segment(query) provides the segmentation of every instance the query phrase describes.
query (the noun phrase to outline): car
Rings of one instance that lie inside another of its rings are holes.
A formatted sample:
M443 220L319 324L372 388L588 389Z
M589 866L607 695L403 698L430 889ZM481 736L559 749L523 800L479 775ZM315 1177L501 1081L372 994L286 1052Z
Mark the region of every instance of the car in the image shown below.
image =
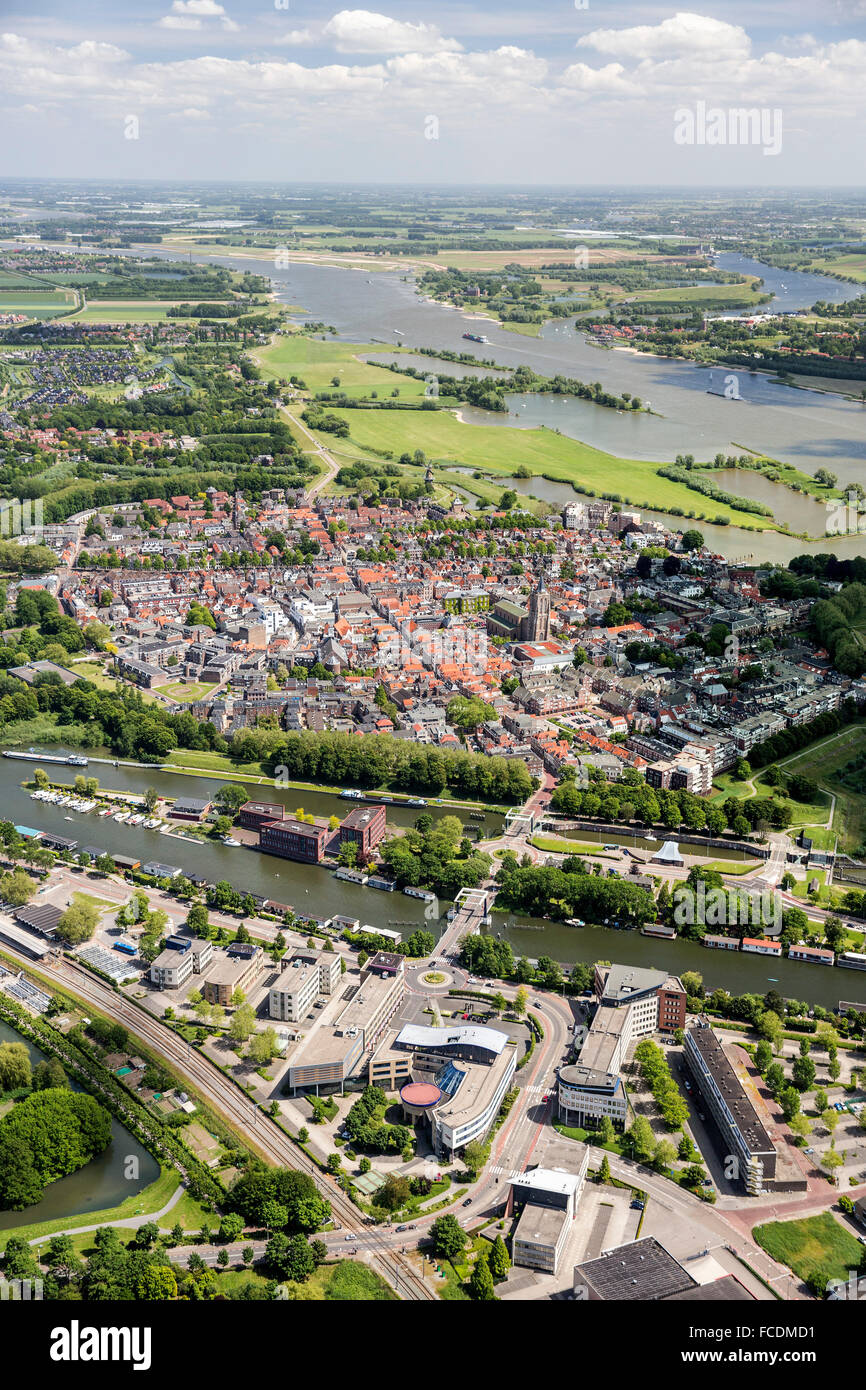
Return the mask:
M814 1152L814 1148L810 1146L804 1149L804 1153L807 1154L811 1154Z
M549 1095L550 1094L546 1093L542 1095L542 1101L545 1102L549 1101Z
M462 1204L463 1208L469 1207L472 1203L472 1198L467 1198Z
M685 1089L689 1092L690 1092L692 1088L691 1084L687 1079L684 1083Z
M702 1112L698 1112L698 1116L701 1121L705 1121L706 1117L705 1116Z
M350 1242L355 1239L354 1235L348 1234L344 1236L344 1242Z
M712 1179L706 1176L702 1181L702 1185L707 1187L712 1186Z
M396 1227L397 1233L405 1231L407 1228L406 1224L401 1224Z
M642 1200L636 1199L631 1201L630 1205L631 1209L644 1210L645 1204Z

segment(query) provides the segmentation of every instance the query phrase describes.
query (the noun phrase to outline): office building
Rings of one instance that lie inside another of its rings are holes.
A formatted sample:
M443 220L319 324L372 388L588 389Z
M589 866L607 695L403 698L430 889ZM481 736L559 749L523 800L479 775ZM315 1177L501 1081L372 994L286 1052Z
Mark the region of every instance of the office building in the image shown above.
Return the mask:
M512 1259L514 1264L553 1274L557 1274L560 1258L570 1233L588 1168L589 1150L584 1144L574 1144L574 1170L536 1168L510 1179L506 1217L523 1205L512 1243Z
M745 1091L721 1043L712 1030L709 1019L704 1016L685 1033L684 1058L707 1107L720 1131L725 1152L739 1159L738 1177L749 1194L756 1195L774 1184L777 1156L775 1146L755 1108Z
M386 811L384 805L357 807L342 821L339 830L339 838L341 845L345 843L355 843L358 848L358 861L365 861L371 856L373 851L384 835L386 827Z
M310 824L293 819L285 819L281 821L272 821L261 824L259 832L260 839L259 846L263 851L287 858L304 862L319 863L324 855L325 844L328 833L326 827L315 824Z

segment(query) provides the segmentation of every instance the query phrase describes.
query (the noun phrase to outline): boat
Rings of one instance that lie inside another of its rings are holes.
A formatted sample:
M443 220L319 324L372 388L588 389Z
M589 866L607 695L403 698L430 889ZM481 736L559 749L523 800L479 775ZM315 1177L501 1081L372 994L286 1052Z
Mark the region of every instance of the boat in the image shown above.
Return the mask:
M422 807L427 805L427 801L422 798L411 798L407 800L406 804L412 806L418 806Z
M469 332L464 332L462 336L464 339L482 344L486 344L489 343L489 338L484 335L480 335Z
M342 799L361 799L362 795L361 791L356 789L343 789L339 794Z
M241 842L230 836L224 836L222 842L225 846L232 847L240 847Z

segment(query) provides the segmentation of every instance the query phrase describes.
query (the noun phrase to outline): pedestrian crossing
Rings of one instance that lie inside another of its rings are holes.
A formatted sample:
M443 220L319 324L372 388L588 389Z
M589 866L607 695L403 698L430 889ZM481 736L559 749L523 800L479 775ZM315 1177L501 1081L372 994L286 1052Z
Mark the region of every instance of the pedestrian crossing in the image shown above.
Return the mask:
M502 1165L494 1165L488 1170L491 1175L498 1176L507 1175L510 1179L519 1176L520 1169L507 1168Z

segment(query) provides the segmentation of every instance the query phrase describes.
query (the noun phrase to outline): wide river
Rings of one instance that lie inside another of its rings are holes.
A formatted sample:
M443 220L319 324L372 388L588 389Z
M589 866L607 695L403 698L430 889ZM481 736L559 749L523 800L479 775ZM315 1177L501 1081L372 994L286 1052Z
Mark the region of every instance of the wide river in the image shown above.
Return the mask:
M421 925L434 932L445 927L445 921L424 921L424 903L399 892L388 893L336 879L332 871L269 856L255 850L194 841L126 825L91 814L79 814L33 800L20 783L32 775L32 765L0 757L0 800L6 817L20 825L53 831L87 846L172 864L215 881L226 879L241 890L257 893L319 917L341 914L357 918L363 923L408 932ZM700 971L708 985L764 994L777 979L782 994L835 1008L840 998L866 998L866 982L857 973L781 960L768 961L754 955L713 951L683 940L665 941L601 927L572 929L556 923L496 913L492 930L510 940L516 952L534 959L546 954L566 964L604 959L669 969L675 973L691 969ZM218 778L194 778L143 769L107 766L91 760L85 775L96 775L105 789L141 792L149 785L170 796L212 794L221 784ZM312 793L261 787L253 794L324 815L345 815L351 803L327 793ZM390 822L405 825L421 813L415 808L387 808ZM74 769L45 765L54 781L73 781ZM488 836L499 832L501 817L488 813L481 830ZM433 815L450 814L449 807L430 807ZM580 840L596 838L581 832Z
M89 1213L111 1209L148 1186L160 1175L157 1160L113 1117L111 1127L111 1140L106 1150L82 1168L48 1185L40 1202L20 1211L0 1211L0 1230L8 1230L27 1225L77 1215L82 1217L81 1224L86 1226ZM44 1054L0 1019L0 1042L25 1042L34 1067ZM132 1155L137 1161L137 1177L126 1176L132 1170L127 1161Z
M844 482L866 483L866 405L834 395L780 384L761 373L738 372L740 400L721 395L723 373L680 360L597 346L580 331L580 321L548 322L537 339L513 333L471 313L428 300L418 293L414 279L403 272L372 271L294 262L285 267L261 256L200 254L195 258L270 277L279 302L303 306L307 313L294 317L333 325L343 341L398 347L432 347L490 358L509 368L525 363L548 377L558 373L588 381L600 381L608 391L638 395L655 413L619 412L575 398L514 397L511 416L466 411L466 421L488 424L546 425L621 457L661 462L689 452L699 459L751 450L792 463L810 474L825 465ZM818 275L776 269L732 252L716 256L719 267L760 275L774 302L765 307L791 311L823 299L837 302L857 296L863 288ZM700 522L708 543L727 558L767 559L782 563L807 548L804 542L769 531L758 533L733 526L716 527ZM831 548L841 556L866 553L866 534L834 538ZM795 499L791 527L812 534L821 530L810 504L801 515ZM120 254L177 258L177 252L141 247ZM462 337L466 331L484 333L490 345L468 344ZM752 495L748 483L740 491Z

